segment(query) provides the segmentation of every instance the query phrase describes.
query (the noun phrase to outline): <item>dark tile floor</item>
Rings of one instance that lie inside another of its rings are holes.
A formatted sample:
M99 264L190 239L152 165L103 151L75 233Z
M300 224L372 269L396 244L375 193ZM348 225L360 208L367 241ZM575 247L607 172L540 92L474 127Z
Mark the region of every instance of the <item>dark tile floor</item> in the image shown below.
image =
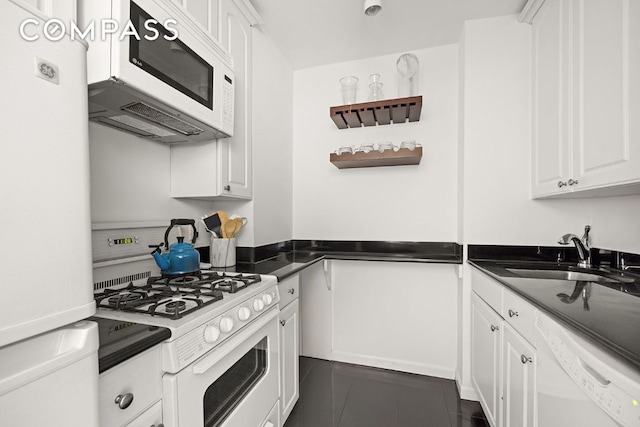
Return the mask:
M423 427L488 427L489 425L478 402L461 400L454 381L418 375L304 357L300 357L300 398L284 427Z

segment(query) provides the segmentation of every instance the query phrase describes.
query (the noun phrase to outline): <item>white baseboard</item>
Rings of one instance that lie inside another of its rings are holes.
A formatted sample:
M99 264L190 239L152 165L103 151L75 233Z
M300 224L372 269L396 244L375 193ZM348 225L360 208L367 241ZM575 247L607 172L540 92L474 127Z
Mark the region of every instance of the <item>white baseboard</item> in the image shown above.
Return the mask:
M332 352L332 360L342 362L368 366L398 371L449 379L454 379L455 368L424 364L420 364L413 362L375 357L361 355L343 352Z

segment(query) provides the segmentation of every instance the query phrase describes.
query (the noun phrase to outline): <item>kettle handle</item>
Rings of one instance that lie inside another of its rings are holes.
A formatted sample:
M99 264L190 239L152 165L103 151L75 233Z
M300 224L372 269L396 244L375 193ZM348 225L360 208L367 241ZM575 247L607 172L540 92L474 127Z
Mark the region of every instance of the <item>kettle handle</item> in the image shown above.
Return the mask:
M195 219L172 219L170 225L166 230L164 239L166 248L169 248L168 237L171 230L174 226L178 225L191 225L193 229L193 233L192 244L195 244L198 236L198 232L195 223Z

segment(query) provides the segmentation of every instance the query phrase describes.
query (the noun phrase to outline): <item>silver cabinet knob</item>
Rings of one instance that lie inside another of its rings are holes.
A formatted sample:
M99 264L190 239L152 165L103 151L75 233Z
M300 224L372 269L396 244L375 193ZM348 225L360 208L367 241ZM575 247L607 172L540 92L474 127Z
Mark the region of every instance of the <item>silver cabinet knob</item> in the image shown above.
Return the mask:
M296 289L292 288L288 290L288 294L289 293L293 295L295 292L295 290Z
M560 188L564 187L562 186L567 186L567 182L559 181L558 182L557 186Z
M491 325L491 331L494 332L500 329L499 328L499 327L494 325Z
M226 191L230 191L231 189L230 185L226 185L222 188Z
M514 311L511 309L509 309L508 312L509 317L518 317L519 315L519 313Z
M135 396L131 393L124 393L126 394L121 394L116 397L114 403L118 405L120 409L125 409L129 407L132 403Z
M286 320L282 319L284 320L280 320L280 324L283 326L287 325L286 324Z
M528 357L523 354L522 354L520 359L523 364L530 363L532 362L532 358L530 357Z
M578 184L578 180L570 179L568 181L568 185L571 186L576 185Z

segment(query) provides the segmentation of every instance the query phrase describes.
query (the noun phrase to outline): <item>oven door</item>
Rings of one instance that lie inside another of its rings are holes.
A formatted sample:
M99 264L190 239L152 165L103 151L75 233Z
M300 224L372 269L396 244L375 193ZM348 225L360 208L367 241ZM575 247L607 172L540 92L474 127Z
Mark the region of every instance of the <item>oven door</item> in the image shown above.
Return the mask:
M170 427L188 426L207 427L260 427L264 425L277 425L277 420L268 419L270 412L279 399L279 370L278 355L279 347L277 321L278 309L273 309L228 340L176 374L166 374L163 378L163 411L165 426Z

